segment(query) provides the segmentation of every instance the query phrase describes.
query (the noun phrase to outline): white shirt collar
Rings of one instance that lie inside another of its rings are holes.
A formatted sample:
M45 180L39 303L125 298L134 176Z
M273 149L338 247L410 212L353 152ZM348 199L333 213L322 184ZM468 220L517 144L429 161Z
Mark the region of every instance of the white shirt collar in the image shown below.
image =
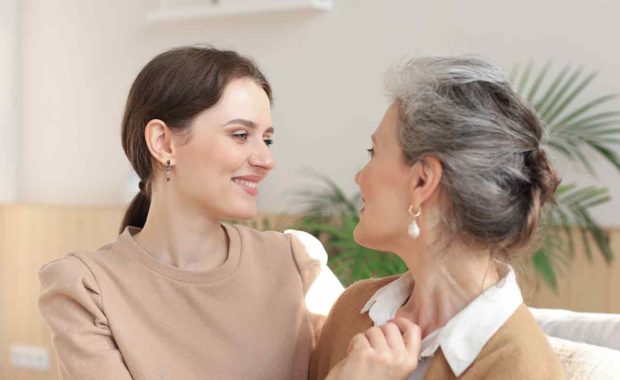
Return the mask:
M421 357L432 356L440 346L449 365L456 376L460 376L474 361L486 343L499 329L523 302L522 296L513 269L508 265L508 273L498 283L486 290L452 318L441 328L433 332L423 339ZM360 313L368 313L375 326L380 326L394 318L397 311L407 300L411 294L412 284L408 275L403 275L376 291L362 309Z

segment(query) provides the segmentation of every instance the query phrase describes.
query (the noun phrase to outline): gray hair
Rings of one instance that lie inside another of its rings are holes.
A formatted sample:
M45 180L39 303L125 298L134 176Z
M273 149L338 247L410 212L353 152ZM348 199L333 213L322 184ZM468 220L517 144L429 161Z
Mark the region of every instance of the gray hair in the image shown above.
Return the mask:
M445 231L488 244L492 248L507 253L512 248L522 247L530 242L539 224L542 205L553 197L559 181L540 145L545 130L537 115L513 89L498 69L483 60L472 57L429 56L404 61L395 66L387 75L387 90L399 105L398 138L407 163L411 165L429 155L435 156L441 161L443 172L441 184L452 202L444 217Z

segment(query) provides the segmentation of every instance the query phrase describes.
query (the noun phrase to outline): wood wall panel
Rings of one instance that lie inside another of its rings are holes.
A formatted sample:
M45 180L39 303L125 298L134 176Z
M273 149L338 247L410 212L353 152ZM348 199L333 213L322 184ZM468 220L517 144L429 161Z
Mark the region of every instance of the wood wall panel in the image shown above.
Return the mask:
M553 291L532 274L533 270L530 264L525 264L525 273L520 273L519 280L527 303L532 306L547 308L558 308L589 312L597 312L620 313L620 257L608 264L597 251L590 260L587 256L581 242L578 238L575 242L576 252L575 256L566 268L562 268L559 274L557 291ZM613 250L620 256L620 229L610 229Z
M37 272L40 266L53 259L64 256L68 252L78 250L93 250L116 238L123 208L73 207L31 205L0 205L0 362L3 380L57 380L55 359L47 327L38 312L37 300L39 291ZM591 263L579 248L575 260L559 277L557 293L550 290L535 276L530 264L521 264L517 270L525 298L531 306L570 309L583 311L620 313L620 259L608 265L597 255ZM48 347L52 361L50 371L43 373L34 371L10 368L8 347L12 344L22 344ZM620 253L620 230L612 230L612 243L616 253ZM286 226L290 218L276 218L273 225L278 228ZM260 220L257 225L265 224Z
M39 313L37 302L39 291L38 270L43 264L77 249L95 249L115 236L117 226L122 210L118 208L98 208L13 205L1 207L2 223L2 241L0 248L3 270L0 279L3 309L2 328L2 379L19 380L49 380L56 379L56 363L47 327ZM46 347L50 351L51 370L46 372L12 368L9 361L9 347L13 344L22 344Z
M606 270L607 276L606 274L607 281L606 285L607 297L606 303L608 308L604 311L611 313L620 313L620 230L616 230L612 235L612 246L617 255L617 257Z
M564 276L563 280L568 280L569 290L569 302L568 307L569 309L594 312L607 310L606 299L606 290L605 288L608 269L605 265L604 260L598 253L594 254L591 259L585 254L577 254L574 259L569 276Z

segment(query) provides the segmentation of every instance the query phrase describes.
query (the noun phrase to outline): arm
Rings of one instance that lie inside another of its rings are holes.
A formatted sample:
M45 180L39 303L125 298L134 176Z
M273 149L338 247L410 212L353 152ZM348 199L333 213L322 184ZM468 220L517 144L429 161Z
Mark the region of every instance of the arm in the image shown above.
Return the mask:
M337 299L343 292L344 288L338 279L327 265L328 256L321 242L316 238L310 234L302 231L290 230L286 230L285 233L291 236L291 242L294 256L301 274L304 285L304 290L306 294L306 303L308 310L318 315L327 316L333 305Z
M96 380L100 379L131 380L132 378L125 364L112 335L106 316L103 310L102 299L98 286L93 275L83 262L75 257L69 256L46 265L40 270L41 294L39 300L39 308L50 329L53 343L58 357L60 374L63 379L85 379Z
M321 242L312 235L302 231L290 230L284 231L290 238L293 255L301 277L304 290L306 307L312 320L316 339L318 340L322 326L333 305L344 290L344 288L338 279L327 265L327 254Z

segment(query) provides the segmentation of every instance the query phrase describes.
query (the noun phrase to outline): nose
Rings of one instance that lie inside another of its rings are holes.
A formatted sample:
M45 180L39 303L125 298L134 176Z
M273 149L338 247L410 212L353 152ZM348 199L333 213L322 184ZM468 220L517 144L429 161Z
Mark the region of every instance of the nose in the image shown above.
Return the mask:
M360 179L362 171L363 170L359 170L356 174L354 178L355 180L355 182L359 187L360 183Z
M250 155L249 160L250 165L258 167L268 171L273 169L275 167L276 163L272 153L268 146L263 142L261 141L255 151Z

